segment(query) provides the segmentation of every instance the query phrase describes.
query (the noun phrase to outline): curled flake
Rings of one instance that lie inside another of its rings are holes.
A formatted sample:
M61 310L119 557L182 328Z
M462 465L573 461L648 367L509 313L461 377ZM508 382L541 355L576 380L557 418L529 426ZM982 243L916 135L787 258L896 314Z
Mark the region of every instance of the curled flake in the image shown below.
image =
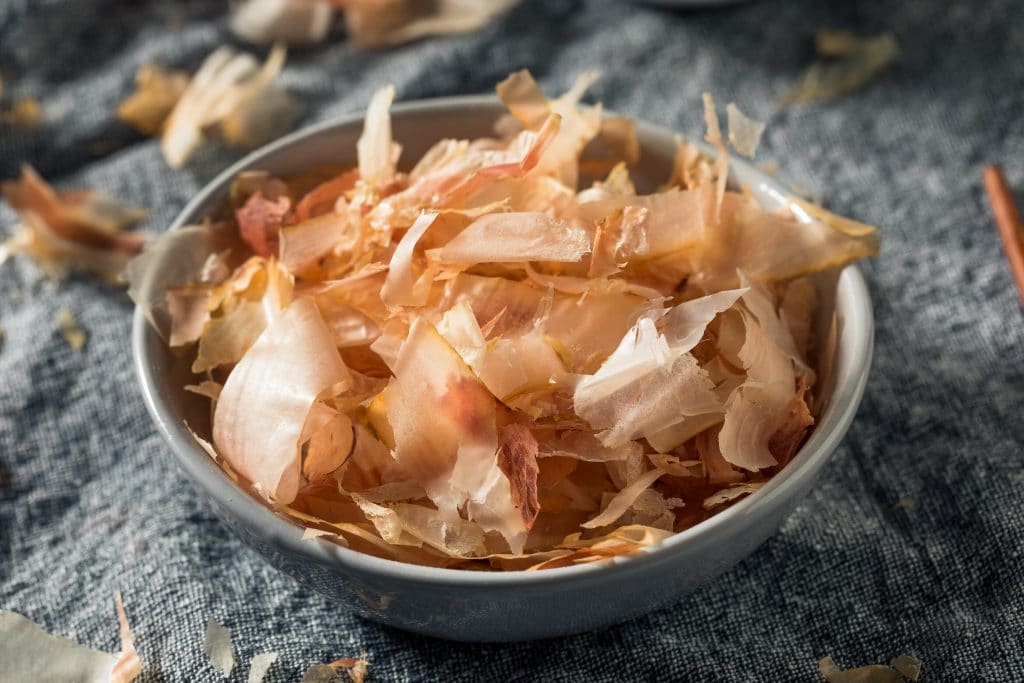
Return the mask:
M389 306L423 306L429 293L430 277L426 277L418 281L413 272L413 260L415 247L425 233L434 223L438 216L437 212L424 212L407 231L396 247L389 264L389 270L380 294L382 300Z
M300 483L299 438L313 402L326 390L348 382L349 374L337 351L330 333L314 304L307 299L297 299L260 336L230 374L217 403L214 416L214 443L219 453L238 471L255 483L259 484L275 499L286 504L294 500Z
M208 620L203 641L203 650L215 670L225 678L229 678L235 664L230 630L220 624L210 616Z
M94 651L65 638L51 635L29 620L18 614L0 609L0 659L3 663L4 677L10 680L31 681L73 680L99 683L111 680L117 658L110 654Z
M739 484L719 491L703 500L702 506L705 510L709 510L719 506L728 504L759 489L764 484L761 482Z
M615 446L671 427L687 417L720 411L721 407L708 376L689 352L700 339L706 326L718 313L732 307L744 290L731 290L681 304L665 312L658 312L642 317L624 337L616 349L595 374L584 378L578 383L574 395L575 411L594 428L604 430L598 436L606 446ZM660 317L663 331L659 333L654 317Z
M822 220L801 221L792 216L764 212L753 197L727 192L723 199L720 221L709 229L701 258L701 266L691 279L696 284L712 290L735 286L737 282L737 270L743 271L752 279L763 282L776 282L841 267L855 260L876 255L879 247L878 237L873 228L857 223L863 228L854 233Z
M348 36L358 45L365 47L388 47L434 35L442 35L466 33L479 29L516 4L519 0L441 0L430 3L417 2L413 0L380 0L372 2L346 2L345 18Z
M662 193L640 196L619 196L608 199L584 203L579 206L579 215L585 221L597 221L613 215L618 211L629 208L636 212L643 209L647 212L641 225L643 240L647 245L642 254L650 258L687 249L700 243L705 238L705 203L702 190L670 190Z
M206 131L218 126L230 141L240 144L259 145L287 129L294 120L297 112L291 99L274 88L273 83L284 64L286 54L283 46L274 46L262 67L249 54L239 53L227 47L220 48L207 57L187 86L166 121L160 147L171 168L180 168L203 142Z
M145 211L89 191L57 191L48 184L30 167L24 165L19 180L4 182L1 187L3 196L21 219L19 232L0 247L7 254L21 253L31 257L43 272L52 277L61 277L70 268L82 269L115 283L126 264L142 250L144 234L121 232L146 217Z
M862 88L885 69L898 55L899 47L894 35L888 32L864 39L848 33L821 30L816 36L816 47L821 58L808 67L796 84L779 101L783 106L832 99Z
M796 391L796 375L791 358L775 344L765 330L751 315L743 314L747 337L739 354L748 378L733 394L727 403L724 420L719 440L722 455L729 463L747 470L758 470L778 464L770 449L770 442L774 434L790 419L792 402Z
M342 241L345 231L349 224L346 216L333 213L329 213L305 219L298 223L280 228L279 233L280 244L279 252L282 265L291 272L301 276L313 272L325 257L331 253L338 243Z
M367 110L363 132L357 143L359 173L362 180L380 187L390 181L396 171L396 165L401 152L401 146L393 142L389 109L395 97L395 90L393 86L388 86L376 92L371 101Z
M633 505L642 492L646 491L659 478L665 473L659 469L653 469L640 476L616 494L599 515L582 524L583 528L590 529L601 528L615 522Z

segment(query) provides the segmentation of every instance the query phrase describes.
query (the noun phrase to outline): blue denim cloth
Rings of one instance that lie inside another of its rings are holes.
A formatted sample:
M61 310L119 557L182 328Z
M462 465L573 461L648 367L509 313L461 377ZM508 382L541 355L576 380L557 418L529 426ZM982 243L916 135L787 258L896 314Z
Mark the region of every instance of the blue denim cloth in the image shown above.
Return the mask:
M0 267L0 467L0 606L26 615L49 630L111 652L118 649L112 595L123 590L149 680L218 680L199 646L208 616L232 628L238 665L231 680L244 681L252 655L274 649L281 655L267 680L297 680L309 664L369 651L372 680L738 681L817 680L816 661L828 653L845 666L879 662L907 652L925 661L926 680L1020 680L1024 666L1024 353L1022 312L980 184L981 166L1003 160L1011 182L1024 191L1024 20L1016 2L821 2L777 0L699 11L673 11L619 2L531 2L472 36L427 40L388 51L360 51L342 41L292 51L281 81L305 106L303 125L363 109L375 88L391 81L401 100L486 91L511 70L529 67L549 93L564 90L583 69L603 70L591 95L615 110L696 136L702 133L700 93L706 89L768 123L759 159L783 167L783 178L825 198L830 209L881 226L884 252L865 267L878 319L876 360L867 394L851 431L813 493L772 539L742 564L674 606L622 625L575 637L507 646L474 646L427 640L356 619L272 568L232 537L178 472L143 407L129 358L130 305L122 291L76 276L51 292L31 264L18 260ZM36 132L0 126L0 176L11 177L25 160L60 186L93 186L151 209L146 229L161 231L200 187L241 152L212 145L178 173L165 166L155 141L141 138L112 116L139 65L154 61L191 70L228 36L224 2L115 2L111 0L20 0L0 4L0 68L9 97L37 95L47 113ZM812 32L819 27L895 32L902 48L897 64L862 91L825 103L780 110L775 101L812 58ZM52 322L59 307L71 308L90 337L82 353L71 351ZM3 204L0 225L12 223L13 213Z

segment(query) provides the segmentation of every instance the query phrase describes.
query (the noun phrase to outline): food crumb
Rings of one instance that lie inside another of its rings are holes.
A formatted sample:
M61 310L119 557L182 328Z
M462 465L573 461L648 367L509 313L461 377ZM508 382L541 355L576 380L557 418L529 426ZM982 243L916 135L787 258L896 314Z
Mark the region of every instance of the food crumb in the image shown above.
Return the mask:
M55 322L65 340L72 349L79 352L85 345L87 338L87 334L79 325L74 313L69 308L60 308L55 316Z

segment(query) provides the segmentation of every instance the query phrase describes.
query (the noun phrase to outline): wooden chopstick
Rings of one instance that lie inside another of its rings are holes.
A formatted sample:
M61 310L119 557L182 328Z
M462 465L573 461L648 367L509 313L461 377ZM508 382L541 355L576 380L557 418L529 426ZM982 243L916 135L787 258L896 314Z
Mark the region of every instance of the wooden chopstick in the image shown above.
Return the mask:
M1007 258L1021 298L1022 306L1024 306L1024 247L1021 242L1024 238L1024 228L1015 200L999 165L993 165L985 168L983 172L983 179L997 227L1001 236Z

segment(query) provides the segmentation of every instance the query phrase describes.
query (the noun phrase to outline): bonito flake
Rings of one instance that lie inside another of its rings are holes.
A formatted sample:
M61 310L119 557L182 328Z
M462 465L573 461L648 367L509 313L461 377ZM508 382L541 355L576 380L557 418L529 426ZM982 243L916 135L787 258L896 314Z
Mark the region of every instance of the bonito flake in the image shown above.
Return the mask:
M711 154L680 140L670 182L653 193L634 183L628 166L638 160L634 126L627 120L602 118L600 106L580 104L595 75L586 73L563 95L550 99L526 71L513 74L497 88L510 113L497 123L493 139L437 141L419 160L404 158L389 117L395 89L383 88L371 99L353 168L330 167L287 178L249 170L238 178L218 219L166 235L129 267L130 292L196 374L187 387L189 400L211 401L212 429L196 439L240 486L307 530L305 537L400 561L464 569L537 570L601 561L641 550L752 495L796 456L815 421L820 382L835 337L814 338L833 316L830 297L818 291L843 265L878 252L873 228L794 201L785 212L770 212L726 181L730 159L712 98L704 97ZM736 150L752 155L763 127L729 106L729 137ZM579 187L599 167L598 182Z

